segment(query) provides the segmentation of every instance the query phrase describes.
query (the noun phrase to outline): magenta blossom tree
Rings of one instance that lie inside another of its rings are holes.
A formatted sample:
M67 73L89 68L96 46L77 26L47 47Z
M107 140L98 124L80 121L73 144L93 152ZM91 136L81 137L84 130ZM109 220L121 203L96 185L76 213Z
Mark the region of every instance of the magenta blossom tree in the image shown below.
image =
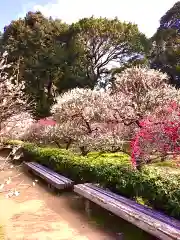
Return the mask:
M167 105L158 108L149 116L144 119L140 122L141 128L137 132L131 143L132 149L132 164L138 168L141 168L142 165L149 163L155 158L159 157L163 160L165 156L171 154L175 160L180 154L180 105L173 101Z

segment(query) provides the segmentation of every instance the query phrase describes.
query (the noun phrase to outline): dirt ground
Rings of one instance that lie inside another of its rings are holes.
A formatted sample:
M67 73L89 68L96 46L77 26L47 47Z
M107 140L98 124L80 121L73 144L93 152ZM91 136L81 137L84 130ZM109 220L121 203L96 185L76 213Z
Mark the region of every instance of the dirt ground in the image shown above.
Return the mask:
M50 192L46 187L46 183L39 182L35 187L29 187L23 183L32 185L33 177L24 173L13 168L0 173L0 184L5 177L6 179L10 176L15 176L12 181L8 186L8 189L16 187L20 192L19 196L6 199L4 193L0 193L0 224L3 224L6 234L6 240L62 240L107 240L116 239L115 236L108 234L105 230L88 220L87 216L73 207L73 206L77 201L77 196L72 193L63 193L59 195Z

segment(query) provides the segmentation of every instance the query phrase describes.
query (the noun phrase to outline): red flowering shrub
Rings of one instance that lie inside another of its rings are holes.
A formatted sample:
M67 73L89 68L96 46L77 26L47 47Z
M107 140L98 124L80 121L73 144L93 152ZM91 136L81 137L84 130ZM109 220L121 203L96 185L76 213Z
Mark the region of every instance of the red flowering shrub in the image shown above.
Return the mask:
M172 154L175 159L180 153L180 106L176 102L172 102L167 106L162 107L156 109L153 114L142 121L140 123L141 126L131 143L132 151L132 164L138 168L140 168L144 164L151 162L155 157L164 157L168 155L168 154Z

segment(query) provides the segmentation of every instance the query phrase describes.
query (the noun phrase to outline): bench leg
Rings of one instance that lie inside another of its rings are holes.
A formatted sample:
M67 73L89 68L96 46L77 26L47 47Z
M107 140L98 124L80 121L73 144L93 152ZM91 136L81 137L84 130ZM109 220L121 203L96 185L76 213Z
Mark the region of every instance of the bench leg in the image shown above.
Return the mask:
M117 233L116 240L123 240L124 238L124 234L122 233Z
M55 190L54 186L52 186L49 182L48 187L48 189L52 192L56 191Z
M87 213L88 217L91 217L91 206L89 205L91 205L89 200L87 199L85 199L85 212Z
M23 169L25 173L30 174L31 172L29 168L25 167Z

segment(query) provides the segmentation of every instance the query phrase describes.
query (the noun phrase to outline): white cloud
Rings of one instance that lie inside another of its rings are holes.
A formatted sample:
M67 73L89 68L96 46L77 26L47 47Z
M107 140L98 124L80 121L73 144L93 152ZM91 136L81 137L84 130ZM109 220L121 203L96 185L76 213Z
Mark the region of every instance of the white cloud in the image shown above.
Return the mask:
M43 5L34 5L33 10L39 10L46 16L51 16L55 18L59 18L68 23L71 23L81 18L85 17L89 17L93 15L97 17L101 16L104 17L113 18L117 16L120 20L125 21L129 21L138 24L140 30L146 34L149 38L154 33L159 25L159 20L164 13L170 8L172 7L177 0L150 0L152 1L146 0L109 0L111 1L105 0L60 0L56 0L56 3L50 3Z

